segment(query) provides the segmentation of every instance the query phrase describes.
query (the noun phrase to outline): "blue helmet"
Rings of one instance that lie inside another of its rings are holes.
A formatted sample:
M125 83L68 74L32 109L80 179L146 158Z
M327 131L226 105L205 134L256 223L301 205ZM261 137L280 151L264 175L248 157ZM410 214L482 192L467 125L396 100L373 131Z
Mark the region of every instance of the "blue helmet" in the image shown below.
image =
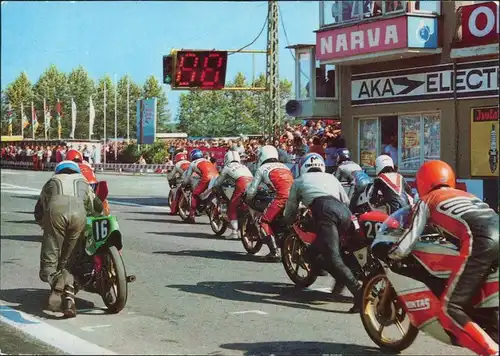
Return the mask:
M343 162L351 160L351 158L350 151L346 148L339 148L337 151L337 164L339 164Z
M60 173L66 174L77 173L81 173L81 171L79 165L73 161L65 160L66 161L62 161L56 165L55 170L55 174L62 174Z
M197 159L203 158L203 154L201 150L199 149L193 149L190 154L190 160L193 161Z

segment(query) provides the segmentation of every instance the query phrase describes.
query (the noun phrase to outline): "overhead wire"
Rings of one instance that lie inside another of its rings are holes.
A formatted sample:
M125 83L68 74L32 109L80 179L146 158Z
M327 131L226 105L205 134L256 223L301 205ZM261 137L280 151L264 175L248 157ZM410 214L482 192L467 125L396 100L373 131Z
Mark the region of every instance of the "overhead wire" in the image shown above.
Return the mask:
M263 25L260 31L253 41L246 45L240 48L237 51L233 52L227 54L230 55L231 55L239 52L249 47L255 43L260 37L264 31L265 28L269 18L269 14L267 14Z

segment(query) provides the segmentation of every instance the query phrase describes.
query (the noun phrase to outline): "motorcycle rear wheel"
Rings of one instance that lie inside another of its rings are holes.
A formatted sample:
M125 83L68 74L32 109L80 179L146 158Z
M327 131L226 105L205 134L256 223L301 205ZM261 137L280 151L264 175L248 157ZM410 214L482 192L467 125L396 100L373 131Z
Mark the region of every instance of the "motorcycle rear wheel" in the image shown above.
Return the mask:
M289 278L294 282L297 287L306 288L313 284L316 280L318 276L312 271L311 266L304 261L305 244L297 237L295 233L291 233L284 238L282 250L282 263ZM299 267L301 267L307 272L306 276L302 277L298 275ZM298 256L298 260L294 263L294 254ZM296 268L292 267L295 263Z
M220 205L220 203L217 199L216 203L211 204L208 210L208 214L210 226L211 226L212 230L216 236L220 236L224 234L224 233L227 229L227 224L225 220L220 211L221 210ZM217 218L214 219L214 215L218 209L218 213Z
M179 199L178 206L178 213L182 220L186 222L189 221L189 202L187 202L184 196L184 194L181 194Z
M108 253L106 257L106 262L105 267L108 279L102 282L103 288L101 288L101 296L105 305L106 305L108 312L114 314L120 312L126 305L128 294L128 290L125 266L122 258L119 252L115 246L110 246L108 249ZM111 287L111 288L115 294L115 301L110 301L107 294L111 292L107 287ZM115 274L112 276L109 274Z
M248 253L254 255L260 251L263 244L258 235L258 233L250 235L249 234L254 230L250 215L248 213L239 223L239 228L241 240L244 248Z
M172 207L174 196L172 189L170 189L168 197L168 203L169 207Z
M419 330L410 323L408 329L401 339L394 341L385 338L382 333L384 327L395 324L393 320L388 320L384 318L384 326L380 325L378 316L371 315L370 311L374 310L378 311L380 299L374 297L372 295L377 283L385 279L386 285L384 288L391 288L390 293L395 293L392 289L391 285L385 274L379 272L368 275L362 288L362 302L360 316L365 330L372 341L382 349L398 353L408 348L415 340L419 332ZM391 303L391 310L397 310L398 308L392 300ZM376 304L371 301L372 297L377 303ZM378 331L375 324L379 324Z

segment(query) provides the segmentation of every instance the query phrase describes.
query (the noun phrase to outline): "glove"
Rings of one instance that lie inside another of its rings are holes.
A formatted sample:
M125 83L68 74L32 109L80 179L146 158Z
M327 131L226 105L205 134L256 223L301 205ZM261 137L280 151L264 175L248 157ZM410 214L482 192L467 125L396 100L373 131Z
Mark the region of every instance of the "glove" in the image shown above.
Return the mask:
M390 256L389 258L390 251L396 248L398 246L395 246L393 242L382 241L377 243L373 246L372 247L372 254L377 258L383 261L388 262L390 261Z

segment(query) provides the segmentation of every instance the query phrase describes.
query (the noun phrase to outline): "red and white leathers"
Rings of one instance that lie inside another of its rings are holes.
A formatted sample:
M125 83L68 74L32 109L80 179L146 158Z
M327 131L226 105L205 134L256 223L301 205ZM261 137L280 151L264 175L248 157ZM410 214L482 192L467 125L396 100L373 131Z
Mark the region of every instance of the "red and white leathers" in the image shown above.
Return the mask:
M480 355L493 355L498 352L498 345L465 313L464 309L470 306L472 299L478 291L490 272L492 266L498 264L499 244L499 216L486 204L472 194L452 188L440 188L425 195L413 208L413 217L408 229L391 250L389 257L395 259L400 259L409 254L423 232L427 223L436 228L446 237L460 248L460 256L447 282L447 287L440 297L442 309L438 316L443 327L454 335L458 344L471 350Z
M183 178L184 173L187 171L191 163L190 161L186 160L182 160L177 162L171 172L167 173L167 178L169 182L174 180L176 181ZM178 206L177 206L179 198L180 198L181 190L178 188L173 199L172 204L170 207L171 210L170 215L176 215Z
M276 193L275 198L264 211L261 217L261 228L266 236L273 236L273 232L270 226L270 224L284 209L289 196L290 190L294 180L291 171L285 164L276 162L262 164L256 171L254 179L247 190L247 200L253 199L257 192L258 186L263 182Z
M183 185L188 184L193 173L197 173L200 177L199 182L192 192L192 197L190 214L190 218L194 218L196 208L199 202L199 195L203 193L207 189L211 179L216 177L219 175L218 171L216 167L213 163L208 160L204 158L200 158L191 162L191 163L184 177L183 181Z
M244 194L253 179L253 175L247 167L238 162L232 162L224 167L216 181L213 187L217 187L223 184L224 182L229 181L231 185L235 185L235 189L228 207L227 214L230 222L233 235L237 234L238 225L237 222L237 209L240 203L241 196Z

